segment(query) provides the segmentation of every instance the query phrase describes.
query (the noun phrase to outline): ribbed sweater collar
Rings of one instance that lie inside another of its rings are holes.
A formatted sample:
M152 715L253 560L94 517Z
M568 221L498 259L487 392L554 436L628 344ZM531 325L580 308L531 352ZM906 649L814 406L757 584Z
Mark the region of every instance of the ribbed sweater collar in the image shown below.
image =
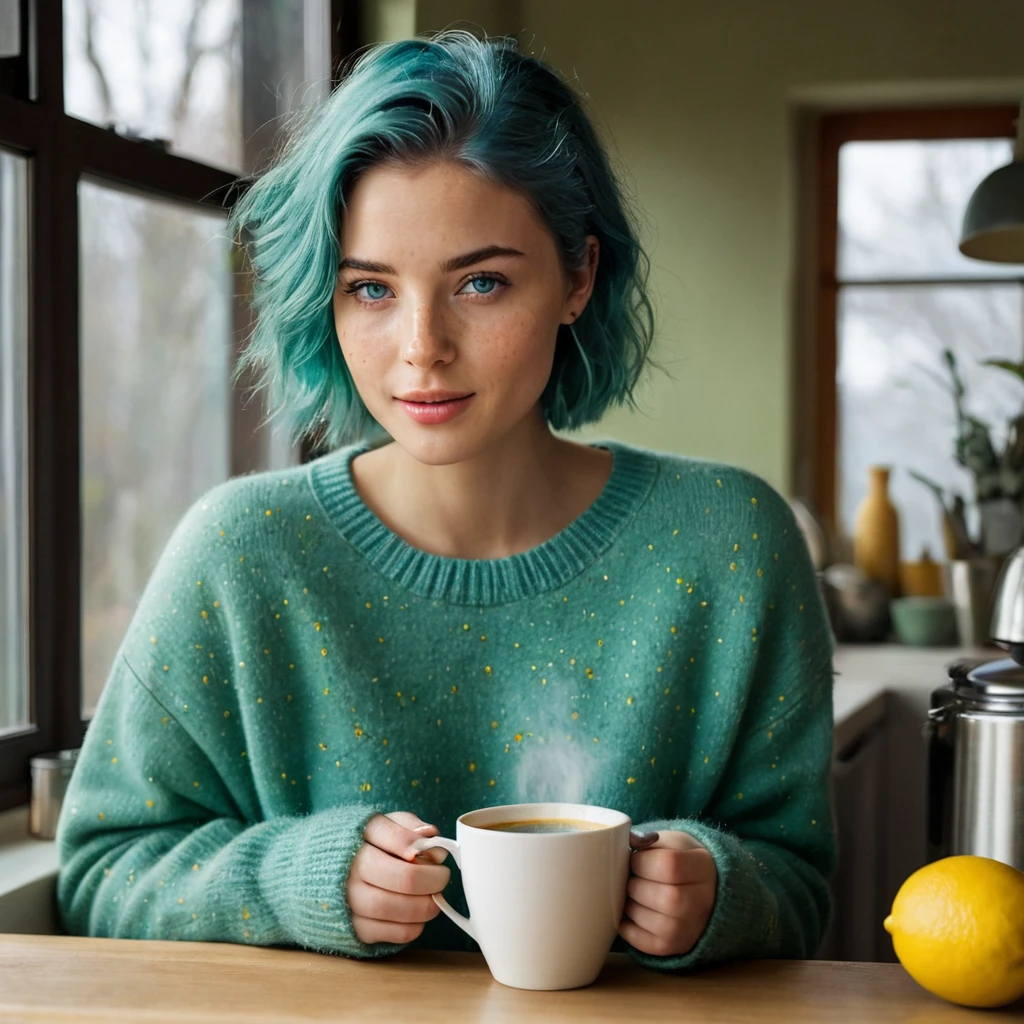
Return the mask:
M415 548L388 528L360 498L351 475L351 461L372 446L363 441L319 458L309 465L310 484L328 517L344 539L381 575L424 597L468 605L490 605L515 602L554 589L568 582L598 559L646 500L657 474L658 462L651 453L618 441L598 441L593 446L609 449L613 455L612 473L595 502L565 528L539 546L505 558L473 560L443 557Z

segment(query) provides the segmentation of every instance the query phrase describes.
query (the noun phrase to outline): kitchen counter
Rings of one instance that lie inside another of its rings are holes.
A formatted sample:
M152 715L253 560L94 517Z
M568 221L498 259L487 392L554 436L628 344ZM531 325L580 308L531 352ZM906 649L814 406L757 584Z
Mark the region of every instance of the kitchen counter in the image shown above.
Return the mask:
M957 660L986 660L1005 657L1005 653L996 648L916 648L893 643L872 645L839 645L834 658L835 680L833 693L836 752L841 751L885 716L887 696L890 692L916 695L918 703L924 708L932 691L948 681L947 666Z
M357 961L299 951L201 943L0 935L0 1018L65 1022L106 1021L156 1024L226 1022L357 1020L422 1022L631 1021L755 1022L762 1024L807 1020L822 1024L833 1022L951 1022L1019 1020L1024 1004L1007 1011L973 1011L948 1004L922 990L898 965L831 962L765 961L738 963L686 976L665 975L640 968L626 957L613 954L595 986L569 992L533 992L507 988L493 981L481 956L472 954L411 952L376 961Z

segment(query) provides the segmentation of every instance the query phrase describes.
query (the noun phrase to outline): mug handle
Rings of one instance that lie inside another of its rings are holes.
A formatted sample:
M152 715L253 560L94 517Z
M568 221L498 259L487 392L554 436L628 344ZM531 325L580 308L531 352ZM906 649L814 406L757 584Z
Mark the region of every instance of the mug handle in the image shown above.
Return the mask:
M411 847L417 854L433 848L442 848L451 854L461 871L461 851L458 842L443 837L422 838L414 842ZM439 909L472 938L477 940L470 919L459 913L452 907L441 893L436 893L431 896Z

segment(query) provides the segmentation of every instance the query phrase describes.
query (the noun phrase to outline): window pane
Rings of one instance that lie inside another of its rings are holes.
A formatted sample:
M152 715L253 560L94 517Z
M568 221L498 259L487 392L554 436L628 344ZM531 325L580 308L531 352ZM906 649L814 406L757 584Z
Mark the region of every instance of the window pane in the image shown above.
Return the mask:
M329 81L329 0L176 0L172 3L132 3L127 0L64 0L65 106L69 114L102 125L114 124L120 131L167 141L173 152L238 173L252 171L279 128L278 116L320 97Z
M969 503L974 498L972 477L954 462L955 418L949 373L941 354L946 347L955 352L967 389L966 410L988 424L998 451L1005 442L1007 423L1024 407L1024 385L1004 371L980 366L982 360L996 358L1020 360L1024 357L1024 290L1018 282L995 285L923 286L845 286L840 291L837 330L838 354L837 385L840 477L838 481L841 523L847 536L851 533L855 511L865 492L869 464L893 465L891 492L901 516L901 543L903 558L916 558L926 543L936 558L944 558L938 503L931 493L908 474L912 469L962 494Z
M221 217L188 207L141 197L85 181L79 187L81 234L81 326L83 571L82 594L83 714L93 710L142 590L177 521L198 495L229 476L231 404L232 286L229 243Z
M838 269L840 280L976 277L1024 277L1024 266L1010 266L973 260L960 255L958 248L963 215L974 188L993 170L1012 161L1012 145L1009 139L985 139L977 140L882 141L846 143L840 150Z
M28 163L22 158L0 150L0 732L24 726L30 722L28 647L28 562L27 321L28 276L27 267Z

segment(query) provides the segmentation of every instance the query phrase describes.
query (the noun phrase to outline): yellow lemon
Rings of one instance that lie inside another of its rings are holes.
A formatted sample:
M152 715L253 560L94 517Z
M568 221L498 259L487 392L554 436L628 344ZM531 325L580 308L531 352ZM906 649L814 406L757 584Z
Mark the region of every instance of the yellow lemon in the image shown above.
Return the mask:
M924 988L946 1000L967 1006L987 1008L1007 1005L1024 995L1024 873L996 860L975 856L952 856L930 864L912 874L901 887L883 927L892 935L896 955L909 974Z

